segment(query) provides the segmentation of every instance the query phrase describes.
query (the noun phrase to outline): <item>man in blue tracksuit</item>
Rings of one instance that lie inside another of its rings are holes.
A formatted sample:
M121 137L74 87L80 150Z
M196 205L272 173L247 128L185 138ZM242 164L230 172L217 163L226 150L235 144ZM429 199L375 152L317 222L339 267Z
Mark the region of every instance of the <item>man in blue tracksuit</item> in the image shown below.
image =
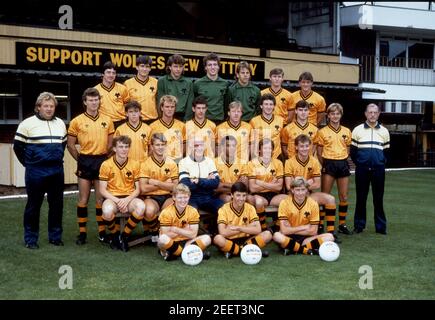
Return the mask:
M219 208L225 203L220 198L215 195L215 190L219 186L220 179L214 162L211 158L204 156L205 144L201 137L190 137L193 141L193 152L179 162L179 182L188 186L191 192L189 203L193 207L210 212L213 216L209 228L209 232L213 234L217 233L217 216Z
M25 182L28 198L24 213L24 236L25 246L30 249L38 249L40 209L46 192L49 207L48 218L48 233L49 243L58 246L63 246L62 237L63 197L64 183L64 176L63 159L67 133L65 125L61 119L54 116L57 101L54 95L48 92L42 92L35 102L35 115L25 119L18 127L14 140L14 150L18 159L25 168Z
M390 136L388 130L379 124L378 120L380 113L379 107L375 104L369 104L366 108L365 114L366 118L366 122L355 127L352 133L352 143L350 149L351 157L356 166L355 174L356 194L356 204L354 220L354 233L361 233L366 226L366 203L369 190L371 183L372 189L374 212L375 228L377 233L386 235L387 223L383 207L383 201L385 177L385 166L387 159L386 153L389 149L390 145Z

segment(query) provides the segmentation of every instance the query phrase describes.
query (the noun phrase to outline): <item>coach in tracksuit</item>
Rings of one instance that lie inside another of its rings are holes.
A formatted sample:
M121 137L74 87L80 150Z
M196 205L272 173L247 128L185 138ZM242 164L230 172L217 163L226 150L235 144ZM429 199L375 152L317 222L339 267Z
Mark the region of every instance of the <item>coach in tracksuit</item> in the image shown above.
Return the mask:
M49 207L48 218L48 235L49 243L58 246L63 246L62 237L63 197L64 183L64 176L63 159L67 133L65 125L61 119L54 116L57 101L54 95L48 92L42 92L37 99L35 106L35 115L24 120L18 127L14 140L14 150L18 159L25 168L25 182L28 198L24 213L24 234L25 246L30 249L37 249L38 247L40 209L44 198L46 192Z
M386 235L387 223L383 207L383 201L385 177L385 165L387 160L386 151L388 151L390 146L390 138L388 130L379 124L378 120L380 113L379 107L375 104L368 104L365 112L366 122L355 127L352 133L352 141L350 149L351 153L351 157L356 166L355 174L356 194L356 204L354 220L354 233L361 233L366 226L366 203L369 190L371 183L374 209L374 217L376 233L382 234Z

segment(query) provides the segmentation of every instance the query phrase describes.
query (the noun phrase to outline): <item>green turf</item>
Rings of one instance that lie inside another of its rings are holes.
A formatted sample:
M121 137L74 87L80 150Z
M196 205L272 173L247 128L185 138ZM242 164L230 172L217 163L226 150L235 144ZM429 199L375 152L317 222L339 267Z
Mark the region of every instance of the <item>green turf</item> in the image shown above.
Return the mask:
M47 243L46 205L45 201L41 217L40 250L30 250L23 247L22 213L26 200L0 200L1 231L0 246L0 299L256 299L435 299L435 218L433 182L435 178L435 170L387 172L385 207L388 223L388 236L375 234L371 204L368 205L368 218L367 229L361 234L350 236L342 236L341 255L338 261L330 263L324 262L317 256L281 256L273 243L269 245L270 257L253 266L244 265L238 258L227 260L212 247L212 258L195 267L186 266L181 261L167 262L158 257L156 248L151 246L140 246L132 248L128 253L113 251L97 241L95 217L91 218L88 244L79 248L74 242L77 231L75 219L75 195L65 197L64 236L65 247L55 247ZM61 275L57 272L62 265L70 265L73 271L73 289L61 290L58 285ZM361 290L358 285L361 275L358 269L364 265L370 266L373 271L373 289ZM351 180L349 225L352 225L354 202L353 176Z

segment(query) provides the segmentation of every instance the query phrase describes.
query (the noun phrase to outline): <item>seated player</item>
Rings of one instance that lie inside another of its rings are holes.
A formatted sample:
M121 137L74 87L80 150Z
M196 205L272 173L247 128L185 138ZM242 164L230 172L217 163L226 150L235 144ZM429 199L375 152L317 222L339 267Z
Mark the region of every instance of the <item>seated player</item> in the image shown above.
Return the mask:
M283 249L284 255L295 254L318 254L318 250L321 244L325 241L334 241L334 237L329 233L317 235L319 219L319 208L317 202L308 196L309 192L309 185L305 179L301 177L296 177L292 182L290 188L291 192L284 201L280 203L278 211L278 217L280 225L280 231L274 233L273 240Z
M194 137L193 142L194 150L186 157L181 160L179 164L179 182L187 186L188 186L192 193L192 196L190 197L189 204L194 207L208 212L212 214L213 218L211 219L208 231L212 234L217 232L216 220L218 209L223 205L223 201L216 196L214 190L219 186L220 178L213 159L209 158L204 155L205 148L205 144L201 137Z
M103 218L112 235L111 247L120 249L124 251L128 251L128 238L138 222L142 220L145 209L145 205L143 201L138 198L140 191L139 184L140 170L140 166L139 162L128 158L128 156L131 140L128 136L118 136L113 139L112 148L115 154L101 165L99 178L100 182L100 192L104 199L102 207ZM130 213L130 216L121 235L116 227L115 216L117 212L126 213Z
M206 234L198 236L200 216L198 211L193 207L188 204L191 193L188 187L183 184L178 184L173 188L172 196L174 203L163 210L159 216L160 226L160 235L158 241L159 252L166 261L174 260L180 256L185 245L195 244L200 247L203 252L203 258L208 259L211 255L204 251L211 243L211 237Z
M279 194L283 187L283 163L278 159L272 158L272 152L274 149L274 143L270 139L266 138L259 142L259 156L248 163L248 167L249 189L253 197L253 201L249 203L254 205L257 211L260 221L261 226L263 231L267 229L265 208L269 205L278 207L280 196ZM273 228L276 228L277 216L273 214L272 218L274 222Z
M159 229L158 220L158 214L160 210L165 208L173 203L171 195L174 186L178 184L178 168L175 162L165 155L167 143L165 136L161 133L156 133L151 136L151 155L146 161L141 164L141 172L140 185L141 195L144 200L146 208L143 221L144 227L144 231L156 237Z
M218 218L218 229L219 233L215 236L213 241L216 246L224 253L226 258L239 255L244 245L251 244L257 245L261 248L265 247L267 243L272 240L272 233L269 231L262 231L258 216L254 207L246 202L248 193L248 189L244 183L240 182L235 182L231 188L231 202L227 203L219 209ZM267 251L263 251L263 258L269 255Z
M335 220L336 204L334 196L321 192L315 192L315 190L320 188L321 180L321 166L316 157L310 155L311 144L311 140L308 135L300 134L295 140L296 155L290 159L286 160L284 168L285 182L286 189L290 190L291 184L295 177L300 176L307 180L311 198L313 198L320 206L324 206L325 212L320 211L320 216L319 233L323 232L323 219L326 213L327 228L326 231L332 233L336 237L334 230L335 230ZM283 200L282 196L279 200Z
M220 181L216 192L219 196L219 198L225 202L230 202L232 198L231 193L231 188L234 183L241 182L248 186L247 169L247 165L244 161L237 157L237 141L235 137L231 135L222 137L219 149L221 152L219 156L214 159L215 163L220 179Z

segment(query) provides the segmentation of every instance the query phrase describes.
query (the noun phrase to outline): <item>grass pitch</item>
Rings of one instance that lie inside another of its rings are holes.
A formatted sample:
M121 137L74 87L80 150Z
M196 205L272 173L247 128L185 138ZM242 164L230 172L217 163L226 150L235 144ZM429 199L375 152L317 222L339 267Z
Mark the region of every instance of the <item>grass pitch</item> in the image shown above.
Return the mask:
M78 231L75 214L76 195L65 196L64 225L64 247L55 247L47 243L47 207L45 201L41 213L40 250L28 250L23 245L23 234L22 219L25 200L0 200L1 231L0 244L0 299L143 299L147 300L166 299L170 300L187 299L197 300L208 299L237 300L274 299L431 299L435 299L435 213L433 183L435 179L435 170L387 172L385 199L385 209L388 221L388 236L374 233L373 214L370 195L368 202L368 216L367 229L361 234L349 236L342 235L341 256L335 263L322 262L318 256L281 256L274 244L269 244L270 257L253 266L244 265L238 257L227 261L215 248L211 248L212 258L194 267L185 266L181 261L166 262L158 256L156 247L149 245L133 247L128 253L114 251L98 242L97 237L95 218L91 209L88 225L88 244L79 248L74 242ZM59 268L65 265L72 267L73 289L59 289L60 272ZM350 185L348 225L352 226L355 197L353 175ZM369 284L367 270L372 270L373 289L361 289L359 283Z

